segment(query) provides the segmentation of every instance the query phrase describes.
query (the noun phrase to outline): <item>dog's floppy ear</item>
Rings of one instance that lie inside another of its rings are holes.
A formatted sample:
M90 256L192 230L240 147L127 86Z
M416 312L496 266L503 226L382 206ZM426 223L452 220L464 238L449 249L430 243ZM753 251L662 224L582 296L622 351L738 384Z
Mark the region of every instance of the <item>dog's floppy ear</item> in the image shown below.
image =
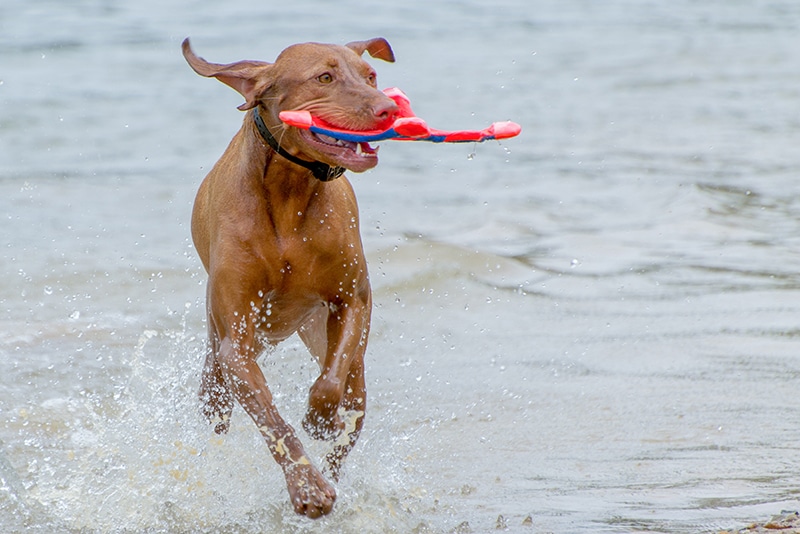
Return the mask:
M383 60L389 62L395 62L395 56L387 40L379 37L364 41L357 41L346 44L346 46L354 51L359 55L361 55L366 51L369 53L371 57Z
M257 107L258 99L271 84L270 72L273 64L267 62L246 60L228 64L219 64L211 63L196 55L191 48L188 37L182 43L183 56L195 72L206 77L213 77L233 88L245 98L246 102L237 108L243 111Z

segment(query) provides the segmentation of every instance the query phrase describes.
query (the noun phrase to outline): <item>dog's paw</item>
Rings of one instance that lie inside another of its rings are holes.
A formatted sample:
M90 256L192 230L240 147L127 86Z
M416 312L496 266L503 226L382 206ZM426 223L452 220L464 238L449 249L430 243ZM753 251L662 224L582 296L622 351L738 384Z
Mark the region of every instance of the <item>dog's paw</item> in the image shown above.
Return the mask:
M214 426L214 432L218 435L227 434L230 426L230 422L229 419L225 419L216 423Z
M221 386L213 384L209 386L206 382L202 382L199 394L199 399L202 405L202 413L205 418L210 424L214 425L214 432L217 434L223 434L227 433L233 408L233 399L229 391Z
M304 418L302 424L305 431L314 439L328 441L335 440L341 435L345 428L345 424L341 416L337 413L330 415L323 415L313 409L309 409Z
M330 513L336 498L336 493L333 487L314 466L308 463L296 463L285 470L287 487L293 507L296 513L314 519Z
M202 410L203 415L209 424L213 425L215 433L219 435L227 433L229 431L231 410L221 410L217 407L209 404L204 404Z

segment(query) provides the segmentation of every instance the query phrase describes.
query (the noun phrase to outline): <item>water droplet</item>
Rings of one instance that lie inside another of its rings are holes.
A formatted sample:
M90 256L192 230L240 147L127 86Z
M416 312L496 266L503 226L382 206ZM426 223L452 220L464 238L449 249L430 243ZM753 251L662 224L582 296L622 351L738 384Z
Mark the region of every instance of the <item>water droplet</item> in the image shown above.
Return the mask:
M44 289L44 293L47 295L51 295L53 292L53 290L51 286L45 286Z

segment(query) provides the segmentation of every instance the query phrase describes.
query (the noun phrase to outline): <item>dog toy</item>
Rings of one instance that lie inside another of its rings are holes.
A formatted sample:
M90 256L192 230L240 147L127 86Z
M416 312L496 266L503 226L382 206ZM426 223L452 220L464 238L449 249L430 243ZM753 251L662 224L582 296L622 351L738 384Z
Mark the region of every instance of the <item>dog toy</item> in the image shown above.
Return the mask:
M423 119L417 117L411 109L409 98L399 88L388 88L382 92L395 101L399 109L397 116L391 126L382 130L348 130L335 127L303 110L284 111L279 114L279 118L288 125L309 130L314 133L346 141L357 142L367 142L389 140L418 141L427 141L437 143L481 142L494 139L504 139L516 136L521 132L521 126L511 121L496 122L482 130L469 130L447 131L430 128Z

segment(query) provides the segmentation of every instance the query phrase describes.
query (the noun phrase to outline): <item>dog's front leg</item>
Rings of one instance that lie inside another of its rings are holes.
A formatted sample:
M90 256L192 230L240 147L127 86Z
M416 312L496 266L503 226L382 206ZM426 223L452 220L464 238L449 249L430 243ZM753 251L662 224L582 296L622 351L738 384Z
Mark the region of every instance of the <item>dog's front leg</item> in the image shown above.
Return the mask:
M366 406L366 390L364 372L364 359L369 331L371 312L371 294L368 287L361 297L330 309L327 322L327 352L321 366L321 374L310 389L308 410L303 423L307 432L317 439L333 440L333 449L326 457L331 476L336 480L343 461L355 444L362 430Z
M271 393L253 354L246 345L242 344L242 339L236 340L226 336L220 344L219 360L220 366L233 395L240 404L255 422L266 442L273 457L283 470L291 500L296 512L311 518L319 517L330 512L336 497L335 491L319 471L310 463L302 445L291 426L284 421L275 407Z
M272 395L261 370L256 361L259 347L255 338L257 317L244 311L250 308L236 297L249 304L249 291L242 290L223 277L223 273L217 272L212 278L211 303L212 317L220 339L216 359L220 371L231 394L253 420L264 438L274 459L282 468L293 507L297 513L313 518L319 517L330 512L336 497L335 490L308 458L292 427L284 421L274 404Z

